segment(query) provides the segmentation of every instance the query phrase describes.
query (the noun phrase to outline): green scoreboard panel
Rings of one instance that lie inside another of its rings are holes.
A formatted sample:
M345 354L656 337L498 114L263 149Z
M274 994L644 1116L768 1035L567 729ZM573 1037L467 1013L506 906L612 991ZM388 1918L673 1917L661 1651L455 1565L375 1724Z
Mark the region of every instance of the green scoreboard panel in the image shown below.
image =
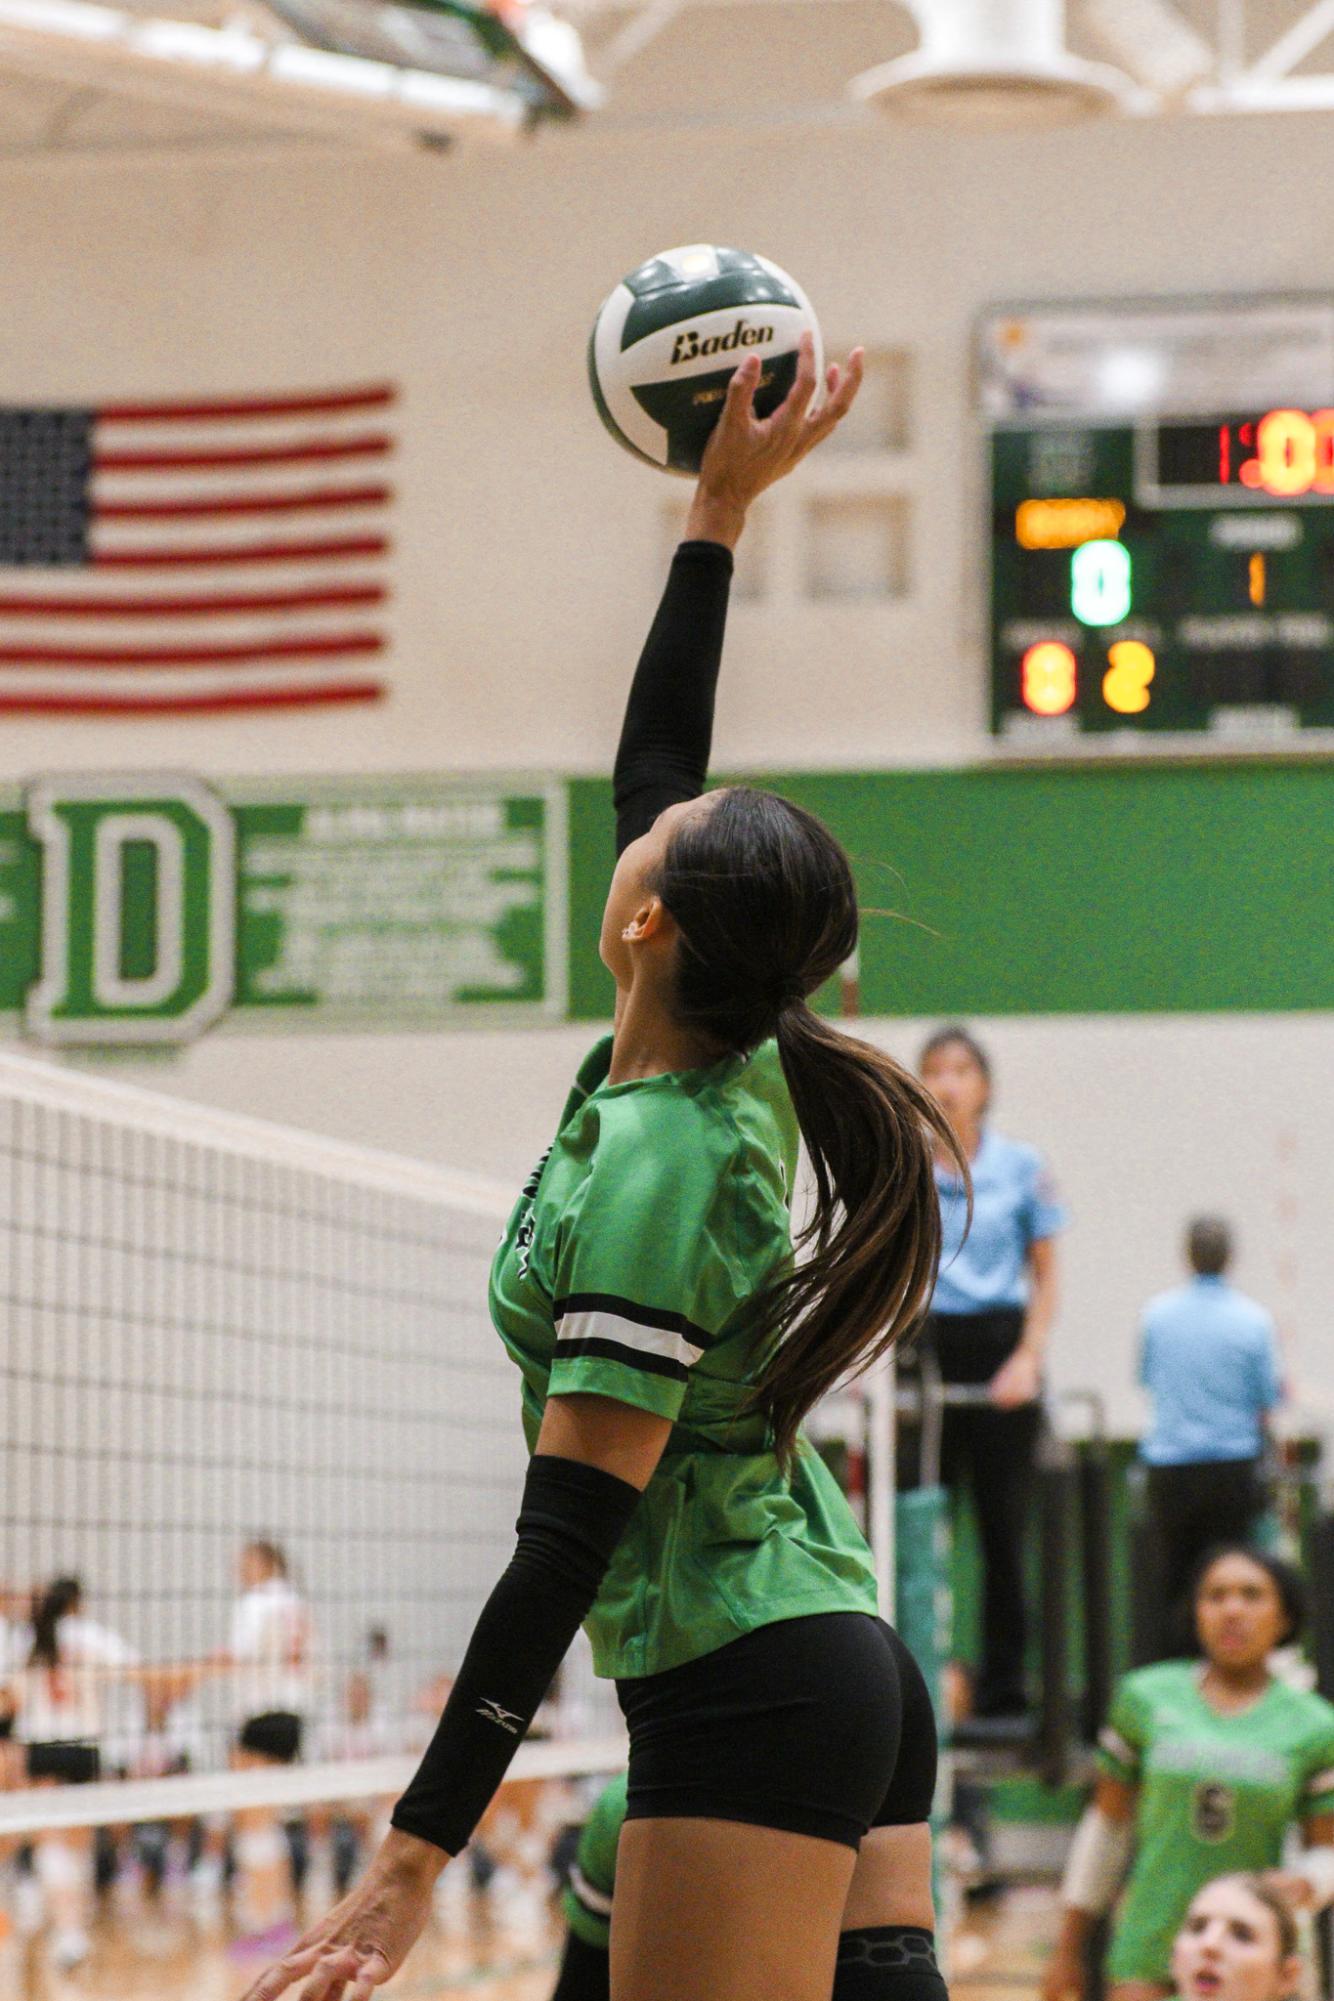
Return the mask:
M988 315L980 334L979 387L989 458L991 731L1007 745L1062 754L1081 749L1334 747L1334 301L1272 300L1022 309Z

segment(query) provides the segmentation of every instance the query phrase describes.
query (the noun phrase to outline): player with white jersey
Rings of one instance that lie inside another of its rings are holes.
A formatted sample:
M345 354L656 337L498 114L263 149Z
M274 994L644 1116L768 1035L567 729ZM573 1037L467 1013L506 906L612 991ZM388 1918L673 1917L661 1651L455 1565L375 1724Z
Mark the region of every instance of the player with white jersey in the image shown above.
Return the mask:
M72 1576L55 1579L35 1603L31 1628L18 1636L8 1685L15 1716L14 1735L22 1750L26 1778L32 1786L91 1783L101 1775L109 1691L140 1665L135 1651L117 1632L83 1615L81 1582ZM52 1952L58 1965L71 1969L87 1956L92 1844L91 1830L72 1830L40 1835L34 1843L34 1868L53 1927Z
M292 1763L300 1756L306 1716L312 1702L311 1625L308 1611L290 1579L284 1552L274 1543L258 1539L246 1545L240 1556L239 1573L242 1590L232 1609L225 1657L232 1669L232 1710L237 1722L237 1749L267 1763Z
M258 1538L246 1543L239 1556L238 1573L241 1591L232 1608L227 1645L219 1660L231 1670L231 1708L235 1723L232 1764L240 1770L291 1764L300 1758L307 1719L313 1701L312 1628L308 1610L291 1580L285 1552L274 1542ZM240 1936L236 1943L236 1957L265 1956L286 1943L292 1931L293 1903L290 1857L278 1815L270 1808L248 1808L234 1815Z

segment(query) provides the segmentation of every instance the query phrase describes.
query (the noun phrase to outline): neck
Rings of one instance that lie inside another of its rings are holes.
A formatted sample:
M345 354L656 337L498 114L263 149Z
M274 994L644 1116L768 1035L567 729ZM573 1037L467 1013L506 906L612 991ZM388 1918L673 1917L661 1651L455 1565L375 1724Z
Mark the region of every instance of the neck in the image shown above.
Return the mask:
M674 1021L659 996L638 982L628 988L618 990L609 1081L614 1084L677 1071L699 1068L717 1061L724 1052L694 1031L684 1029Z
M1210 1661L1205 1666L1205 1680L1226 1696L1244 1697L1256 1694L1267 1685L1270 1677L1267 1659L1263 1659L1243 1666L1226 1666Z
M957 1141L966 1158L971 1161L979 1149L982 1131L981 1120L954 1123L952 1129ZM933 1144L933 1150L937 1163L954 1171L956 1166L952 1158L940 1141L936 1140Z

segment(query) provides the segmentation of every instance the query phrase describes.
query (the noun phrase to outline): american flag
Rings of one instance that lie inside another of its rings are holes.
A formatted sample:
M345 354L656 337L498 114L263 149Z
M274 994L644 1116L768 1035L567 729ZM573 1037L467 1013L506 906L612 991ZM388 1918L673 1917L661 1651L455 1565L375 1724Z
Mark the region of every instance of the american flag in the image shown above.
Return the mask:
M379 384L267 396L109 404L96 408L0 407L0 712L96 715L175 714L378 700L386 691L378 670L384 656L395 389Z

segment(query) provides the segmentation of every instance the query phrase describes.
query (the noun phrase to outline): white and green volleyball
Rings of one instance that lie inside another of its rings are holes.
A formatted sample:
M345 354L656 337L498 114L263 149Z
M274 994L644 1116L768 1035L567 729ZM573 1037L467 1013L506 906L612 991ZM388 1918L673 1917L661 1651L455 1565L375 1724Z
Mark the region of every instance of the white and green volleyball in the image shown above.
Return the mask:
M719 246L696 244L670 249L648 260L619 283L598 311L589 343L589 372L594 399L605 426L624 448L652 465L687 476L696 473L735 368L754 352L763 364L754 406L761 417L778 407L794 381L800 335L809 329L815 336L818 381L824 372L820 329L806 294L786 272L763 256Z

